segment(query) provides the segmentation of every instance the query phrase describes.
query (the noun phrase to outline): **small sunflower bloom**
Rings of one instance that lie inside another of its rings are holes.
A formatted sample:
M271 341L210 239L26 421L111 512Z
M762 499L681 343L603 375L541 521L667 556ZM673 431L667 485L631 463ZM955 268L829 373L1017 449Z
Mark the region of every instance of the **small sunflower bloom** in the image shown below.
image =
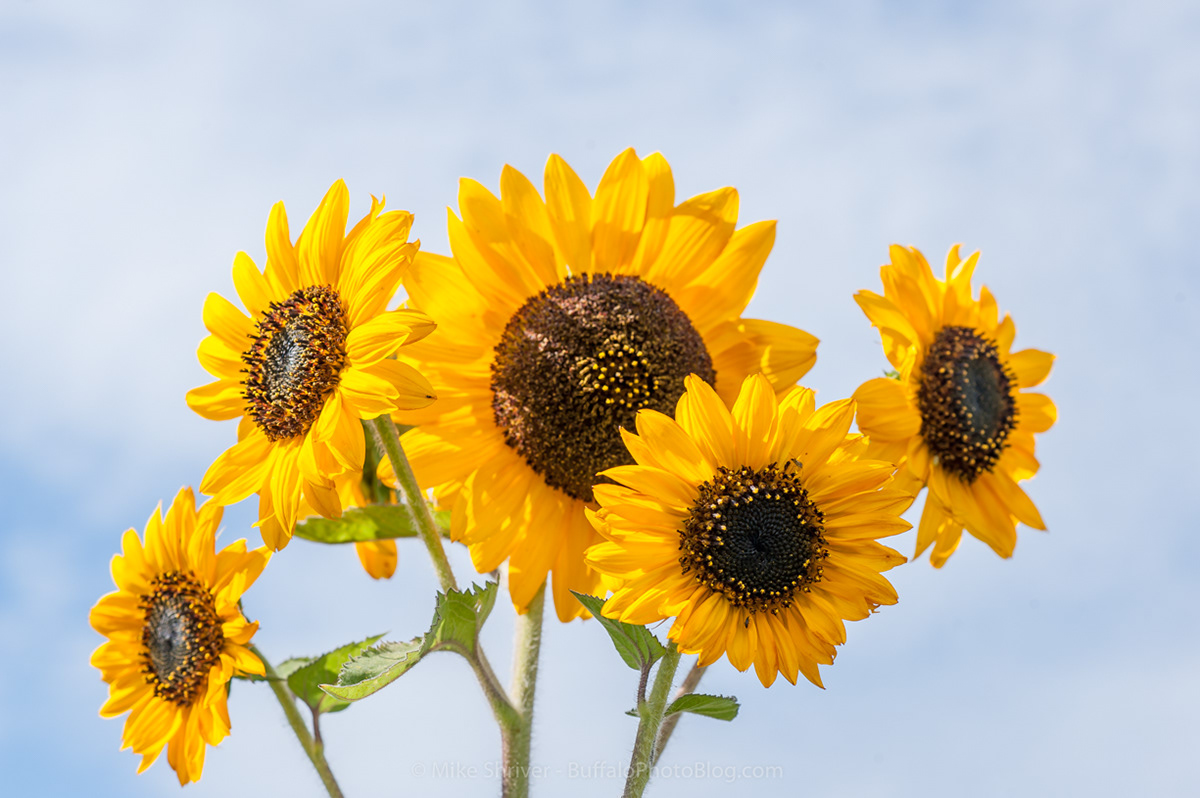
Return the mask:
M109 698L100 711L101 717L116 717L128 711L122 746L143 757L137 772L144 772L166 747L168 761L182 785L200 779L207 745L218 745L230 732L226 685L235 674L264 675L263 663L247 647L259 624L245 620L238 601L258 577L271 556L266 547L249 551L242 539L215 553L215 537L223 509L209 501L197 511L191 489L179 491L164 519L159 506L146 524L143 541L132 528L123 535L122 552L112 558L112 575L118 590L102 597L90 612L90 626L109 639L92 654L91 661L109 685Z
M435 324L420 311L387 309L420 244L407 242L413 215L402 211L382 213L383 203L373 197L371 210L347 234L348 192L341 180L332 186L293 245L283 203L274 205L267 224L265 269L260 271L247 254L239 251L233 266L234 285L247 313L216 293L208 295L202 317L210 335L199 345L199 362L218 380L187 393L188 406L209 420L239 419L238 442L210 465L200 489L221 505L236 503L256 492L259 496L259 525L264 541L276 551L288 544L304 502L326 517L339 517L342 508L335 482L338 474L362 472L366 443L360 421L396 411L424 407L435 399L430 383L415 368L392 358L399 349L430 334Z
M910 494L893 486L894 464L864 458L866 439L848 432L854 416L854 401L845 399L816 409L812 390L796 387L777 400L774 386L762 374L746 378L731 409L703 379L690 375L673 418L647 409L636 415L637 434L621 431L635 463L603 472L614 484L597 484L594 489L599 508L587 515L604 540L588 550L587 559L614 592L603 607L605 616L633 624L650 624L675 617L667 636L685 653L696 653L702 666L725 656L741 672L753 666L763 686L770 686L780 673L794 685L799 674L822 687L819 665L830 665L847 634L843 621L864 619L881 605L897 603L897 594L882 573L905 561L905 557L876 541L911 528L899 515L912 503Z
M507 165L501 173L499 198L473 180L462 180L458 197L461 216L448 214L451 258L421 253L404 282L412 304L438 323L438 333L399 353L429 377L441 398L428 410L396 414L396 421L415 426L403 439L416 476L451 513L451 538L466 543L480 573L508 564L510 595L518 612L524 612L551 572L555 610L563 622L586 613L569 591L595 592L600 577L584 563L583 551L598 539L584 516L598 472L632 461L617 432L645 407L669 412L682 393L686 375L694 373L731 399L745 374L762 371L776 392L792 386L815 363L817 338L789 326L742 317L776 236L773 220L737 228L738 193L727 187L676 203L673 175L666 159L656 153L640 159L631 148L613 159L593 195L564 159L552 154L544 171L544 197L524 175Z
M947 254L944 279L937 279L920 250L892 245L889 264L881 267L884 295L862 290L854 298L881 334L885 354L897 372L895 378L875 378L857 388L858 428L869 437L872 456L898 463L897 480L915 494L929 486L915 546L917 558L932 545L931 564L940 568L958 547L964 529L1007 559L1015 549L1017 521L1042 531L1046 528L1039 511L1018 483L1038 472L1034 435L1048 430L1058 418L1055 405L1045 394L1028 391L1046 380L1055 359L1052 354L1034 349L1012 351L1016 328L1009 314L1000 319L996 301L985 285L976 300L970 283L980 253L961 258L957 244Z

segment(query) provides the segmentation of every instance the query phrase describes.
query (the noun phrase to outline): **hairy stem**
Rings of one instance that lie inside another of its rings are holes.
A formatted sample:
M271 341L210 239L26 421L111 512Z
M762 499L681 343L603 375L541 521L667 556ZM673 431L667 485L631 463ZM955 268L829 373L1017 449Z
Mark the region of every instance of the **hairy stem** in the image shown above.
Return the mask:
M655 751L652 764L656 764L660 757L683 713L675 713L665 718L659 732L655 747ZM699 665L699 657L696 662L690 670L675 695L676 699L694 692L708 667Z
M545 600L545 583L533 598L526 613L517 617L514 632L514 660L512 681L510 692L519 714L519 724L514 728L504 730L504 769L502 781L502 795L508 798L526 798L529 793L529 785L531 754L531 740L535 692L539 661Z
M395 474L398 493L412 514L418 533L430 554L443 591L457 590L457 583L442 544L440 531L433 517L424 493L420 488L401 444L397 427L389 415L378 416L372 423L382 448L387 455Z
M263 663L266 679L284 712L291 727L302 747L318 773L330 798L344 798L324 755L323 744L310 734L296 705L296 701L285 680L280 677L260 650L251 644L250 648ZM314 713L314 726L317 719Z
M668 698L681 655L673 641L668 646L659 664L649 698L637 706L640 720L624 791L623 798L641 798L650 778L655 752L655 745L663 719Z
M379 446L387 455L396 477L397 497L409 508L420 536L430 554L443 592L458 590L457 583L442 544L440 531L433 517L424 493L420 488L403 449L395 422L387 415L383 415L368 423ZM500 684L483 650L477 642L475 651L460 653L469 661L504 735L519 722L519 710L515 708Z

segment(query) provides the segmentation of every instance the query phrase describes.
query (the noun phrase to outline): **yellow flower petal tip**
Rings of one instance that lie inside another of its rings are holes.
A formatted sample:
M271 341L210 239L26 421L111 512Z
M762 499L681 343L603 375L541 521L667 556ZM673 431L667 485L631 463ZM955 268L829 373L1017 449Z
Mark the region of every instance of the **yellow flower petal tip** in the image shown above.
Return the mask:
M410 304L438 324L437 331L397 354L428 377L440 398L432 407L395 413L396 421L418 427L405 435L404 443L416 475L452 513L452 537L469 545L476 568L485 572L509 562L510 594L519 611L551 574L555 608L562 621L584 616L570 590L594 594L601 586L600 576L584 562L583 551L599 539L584 516L600 472L633 462L618 430L634 428L639 411L673 412L691 373L731 401L746 374L761 372L775 394L788 390L815 363L817 339L799 329L742 317L775 239L773 221L738 227L738 192L724 187L677 203L670 164L658 153L642 158L630 148L615 157L592 192L560 156L549 157L541 190L512 166L502 169L499 197L472 179L460 182L457 213L447 215L451 257L421 253L404 280Z
M360 421L382 414L427 407L436 397L427 379L415 369L394 359L399 350L430 335L436 325L427 315L409 309L387 310L419 247L407 239L413 217L405 211L383 212L383 202L373 198L371 211L346 232L349 194L341 180L333 184L296 240L292 240L283 203L273 206L267 226L265 268L260 270L245 252L234 257L234 285L245 311L217 294L209 294L202 315L210 335L200 344L199 360L217 380L187 393L188 406L204 417L217 420L240 418L238 442L211 464L200 488L222 506L259 494L259 527L274 550L285 546L305 508L335 517L342 510L327 483L344 474L362 472L366 447Z
M1032 349L1012 351L1016 328L1010 317L1000 318L996 301L985 286L976 298L970 285L980 253L962 258L957 244L948 253L943 278L936 277L919 249L892 246L890 263L882 268L883 296L863 290L855 299L881 335L885 353L895 370L892 377L871 379L856 390L858 428L868 437L871 456L898 463L897 482L916 494L929 487L918 533L916 556L932 546L930 562L940 569L957 548L964 529L1003 557L1011 557L1016 543L1017 522L1039 529L1046 528L1036 507L1018 483L1037 473L1034 434L1046 431L1057 419L1055 406L1047 396L1027 391L1045 381L1055 360L1052 354Z
M217 745L230 731L226 701L228 680L236 673L263 674L262 663L247 647L258 625L247 622L239 608L239 598L261 573L271 555L265 548L247 551L244 539L215 552L215 537L222 510L211 502L197 510L191 489L180 490L164 519L157 510L148 523L141 540L132 528L122 538L122 552L112 559L112 574L118 590L101 597L88 617L93 628L108 639L92 655L91 662L109 685L109 698L99 712L104 718L129 713L121 744L143 758L137 772L147 769L164 749L181 785L200 779L207 745Z
M797 387L779 399L761 374L746 378L731 408L703 381L691 381L674 418L650 414L629 441L635 464L609 473L616 485L595 489L599 509L588 517L605 542L589 547L587 558L613 592L604 609L607 616L630 623L649 624L675 617L668 635L685 653L696 653L703 664L725 657L740 671L754 667L761 682L769 687L780 673L793 684L800 675L821 687L819 665L829 665L845 638L844 621L864 619L880 605L896 603L896 591L881 574L906 559L876 540L911 528L900 516L912 498L893 484L891 464L861 457L860 436L848 433L853 404L839 401L814 410L811 390Z

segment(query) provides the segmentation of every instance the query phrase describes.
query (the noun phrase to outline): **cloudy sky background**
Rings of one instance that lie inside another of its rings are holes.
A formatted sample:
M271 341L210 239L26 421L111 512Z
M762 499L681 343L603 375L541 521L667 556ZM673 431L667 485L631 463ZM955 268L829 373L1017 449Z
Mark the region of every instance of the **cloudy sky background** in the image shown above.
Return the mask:
M805 684L770 688L722 663L705 677L704 690L738 695L744 710L733 724L686 717L664 759L665 766L782 767L781 778L737 783L748 794L879 796L1196 794L1200 652L1194 608L1198 543L1197 309L1200 293L1194 233L1200 216L1200 11L1194 3L847 3L825 11L785 4L417 4L169 7L27 2L0 5L0 266L5 283L0 374L0 777L10 794L122 796L177 795L166 760L136 777L136 757L118 750L121 723L96 716L107 690L86 659L101 639L86 624L87 609L112 586L106 565L126 527L141 527L156 502L197 481L235 433L189 412L183 393L208 379L194 357L206 293L232 294L230 262L240 248L260 260L268 208L281 198L301 221L334 179L345 177L360 214L373 191L414 212L425 249L446 253L445 212L463 175L497 189L501 165L511 162L538 183L548 153L560 152L593 189L609 159L629 145L668 156L680 198L728 184L740 189L742 222L779 218L778 240L749 313L803 327L822 338L817 367L804 380L829 402L886 368L876 335L850 298L855 289L876 287L889 242L917 244L936 262L954 241L984 253L977 273L1017 321L1018 341L1060 356L1048 386L1062 420L1038 442L1043 471L1028 487L1052 531L1022 531L1015 558L1003 562L970 538L941 573L920 562L892 572L902 601L855 625L822 691ZM348 795L420 793L495 795L495 778L431 776L441 763L495 766L499 739L468 667L448 653L424 663L395 686L323 724L330 761ZM351 552L297 541L275 561L245 599L267 655L313 654L374 632L413 635L429 621L435 580L423 550L406 543L396 579L372 584ZM625 765L636 724L624 715L637 686L595 624L548 625L533 747L540 794L615 795L617 778L572 778L582 767ZM231 700L234 734L210 755L194 796L323 793L266 687L237 684ZM512 611L502 606L484 635L491 659L507 672ZM679 777L651 784L652 795L727 794L716 780ZM253 534L253 502L226 512L225 540Z

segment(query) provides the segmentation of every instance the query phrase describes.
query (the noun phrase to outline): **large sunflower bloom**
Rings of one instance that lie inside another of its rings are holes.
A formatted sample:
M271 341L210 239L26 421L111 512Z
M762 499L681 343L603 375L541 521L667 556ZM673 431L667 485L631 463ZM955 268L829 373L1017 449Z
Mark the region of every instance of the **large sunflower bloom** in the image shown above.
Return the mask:
M144 545L133 528L125 532L122 552L112 559L112 575L118 590L103 596L90 612L91 627L109 639L92 654L91 662L110 686L109 698L99 712L105 718L128 712L122 746L142 756L139 774L151 765L166 746L170 763L182 785L200 779L207 745L218 745L230 731L226 686L235 673L264 675L263 663L247 647L259 624L244 619L238 601L263 570L271 554L265 547L249 551L241 539L214 554L216 530L223 510L211 501L197 511L191 489L180 490L164 520L160 506L145 525Z
M411 304L437 321L438 334L400 353L429 376L441 399L427 411L399 414L396 419L418 427L403 438L416 474L452 512L451 536L468 544L476 569L490 572L508 558L510 594L517 610L523 613L552 570L556 611L564 622L585 612L568 590L594 591L599 577L584 564L583 551L597 539L583 513L598 472L629 461L617 432L643 407L669 411L683 391L683 379L694 371L728 398L746 373L763 371L777 391L794 384L814 363L817 339L801 330L770 322L741 318L775 238L775 222L761 222L737 229L738 194L727 187L676 204L672 174L666 160L657 153L640 160L631 148L618 156L603 175L594 197L564 160L553 154L545 167L544 198L524 175L507 165L501 174L499 199L475 181L463 179L458 195L462 219L449 212L450 258L421 253L405 281Z
M426 336L435 326L423 313L405 309L389 311L388 306L419 245L406 241L413 216L401 211L381 214L383 203L373 198L371 211L347 234L348 192L341 180L332 186L293 246L282 202L272 208L266 235L267 265L262 273L243 251L234 258L234 285L249 315L218 294L209 294L203 309L203 321L210 332L197 351L201 363L218 380L187 393L189 407L213 421L240 418L237 443L211 464L200 489L224 506L259 493L259 523L264 541L276 551L288 544L303 501L327 518L342 512L334 478L343 472L362 472L366 443L360 421L398 410L425 407L435 398L427 380L412 367L389 358L401 347Z
M615 592L605 605L604 615L634 624L649 624L676 616L667 636L685 653L696 653L704 666L724 655L742 672L753 665L762 684L770 687L779 672L795 684L798 672L820 687L819 664L830 664L845 636L844 620L862 620L881 604L895 604L896 592L881 574L906 558L875 541L911 528L899 515L911 504L911 495L892 486L893 464L862 458L867 443L862 436L847 434L854 415L854 401L843 400L815 409L813 391L795 387L778 401L773 386L760 374L746 379L731 410L704 380L691 376L673 419L654 411L641 411L636 418L637 435L621 430L636 465L613 467L604 474L618 484L597 484L593 490L601 509L587 514L606 541L587 550L587 561L606 576Z
M931 563L940 568L959 545L963 528L1007 559L1015 548L1017 520L1037 529L1046 529L1037 508L1017 483L1036 474L1034 434L1048 430L1056 420L1056 407L1046 395L1026 391L1047 378L1055 356L1035 349L1011 351L1016 328L1008 314L1000 320L996 302L986 285L975 300L970 281L980 253L961 259L957 245L947 255L944 279L937 279L918 249L894 246L890 249L891 263L881 268L885 295L860 290L854 298L881 334L885 354L898 373L897 378L876 378L856 390L859 429L870 438L872 456L899 463L898 480L916 493L926 484L929 488L918 532L916 557L932 544Z

